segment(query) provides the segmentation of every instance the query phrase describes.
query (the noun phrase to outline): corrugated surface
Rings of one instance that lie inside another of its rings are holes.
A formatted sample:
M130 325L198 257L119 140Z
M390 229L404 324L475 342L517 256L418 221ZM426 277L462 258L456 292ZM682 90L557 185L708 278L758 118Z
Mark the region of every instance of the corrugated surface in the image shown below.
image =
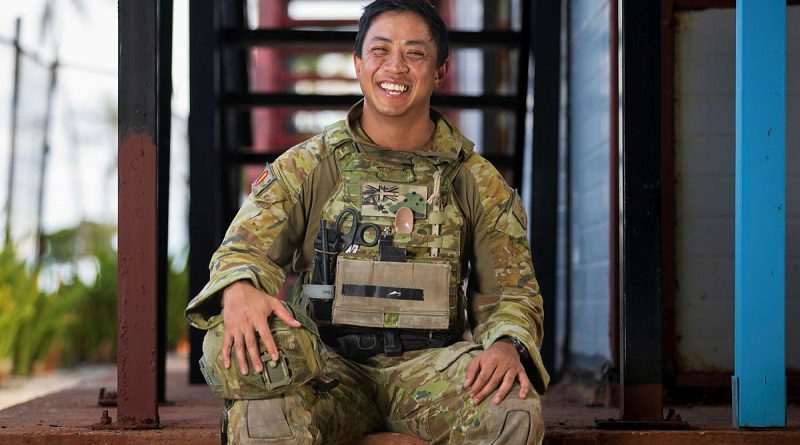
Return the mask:
M609 133L609 65L608 2L599 0L579 0L570 3L569 30L569 122L570 170L571 250L569 254L572 305L571 324L571 353L577 356L591 357L599 361L610 359L609 334L608 257Z
M735 13L733 9L712 9L698 12L682 12L677 15L675 84L676 178L676 320L678 367L681 372L733 372L734 292L734 227ZM800 314L800 91L797 84L800 73L800 7L789 7L787 15L787 184L786 265L787 318L796 320ZM787 320L787 367L800 370L800 324Z

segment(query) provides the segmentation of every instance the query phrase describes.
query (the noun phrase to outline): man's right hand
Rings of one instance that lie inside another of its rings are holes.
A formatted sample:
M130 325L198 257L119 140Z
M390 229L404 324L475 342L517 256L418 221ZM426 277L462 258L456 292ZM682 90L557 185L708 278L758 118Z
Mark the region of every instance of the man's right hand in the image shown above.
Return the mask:
M226 369L230 368L231 362L230 351L234 349L242 374L247 375L249 371L247 357L253 365L255 372L263 372L263 366L261 361L258 340L263 341L270 356L274 361L280 357L269 327L268 318L274 314L288 325L292 327L299 328L302 324L295 320L279 299L268 295L258 290L249 281L238 281L224 288L222 297L224 332L224 341L222 347L222 360Z

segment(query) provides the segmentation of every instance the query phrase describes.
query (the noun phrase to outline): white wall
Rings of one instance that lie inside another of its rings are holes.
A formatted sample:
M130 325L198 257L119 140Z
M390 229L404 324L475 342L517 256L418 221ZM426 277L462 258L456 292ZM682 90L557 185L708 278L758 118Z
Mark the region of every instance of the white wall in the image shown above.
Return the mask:
M609 332L609 264L608 260L609 204L609 49L608 38L609 11L607 0L577 0L570 2L568 43L569 47L569 121L570 175L569 183L570 235L569 270L571 294L570 336L570 349L573 364L582 367L596 367L610 358Z
M735 67L735 9L712 9L696 12L682 12L676 15L675 86L675 118L676 270L677 278L676 295L677 367L681 372L729 372L733 370L734 314L734 253ZM789 7L787 21L787 231L786 235L787 347L787 366L800 369L800 323L788 321L800 317L800 183L800 89L797 84L800 73L800 7Z

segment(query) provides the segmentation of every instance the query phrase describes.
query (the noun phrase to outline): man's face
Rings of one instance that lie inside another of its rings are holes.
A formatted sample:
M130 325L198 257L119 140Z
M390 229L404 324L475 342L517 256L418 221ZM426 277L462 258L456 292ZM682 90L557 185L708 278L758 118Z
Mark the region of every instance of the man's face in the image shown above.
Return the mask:
M373 21L364 39L361 59L354 55L355 70L365 99L364 116L404 117L421 113L428 117L432 90L440 84L447 70L447 61L440 67L436 67L436 44L432 39L427 25L421 17L411 12L390 11L377 16Z

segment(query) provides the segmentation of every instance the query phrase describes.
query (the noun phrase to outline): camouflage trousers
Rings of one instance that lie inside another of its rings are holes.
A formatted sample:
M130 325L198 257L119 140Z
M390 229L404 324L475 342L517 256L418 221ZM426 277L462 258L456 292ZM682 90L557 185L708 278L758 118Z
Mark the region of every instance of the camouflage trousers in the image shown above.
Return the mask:
M435 444L507 444L512 445L541 444L544 432L539 395L531 389L525 399L518 398L519 388L518 382L501 404L495 406L490 395L479 404L473 402L467 389L462 387L468 364L480 351L480 345L462 341L449 347L407 352L398 357L375 356L362 363L356 363L343 358L324 345L321 351L323 373L339 381L339 385L327 391L308 385L289 390L279 396L265 399L227 401L223 414L229 444L334 444L356 439L378 430L410 434Z

